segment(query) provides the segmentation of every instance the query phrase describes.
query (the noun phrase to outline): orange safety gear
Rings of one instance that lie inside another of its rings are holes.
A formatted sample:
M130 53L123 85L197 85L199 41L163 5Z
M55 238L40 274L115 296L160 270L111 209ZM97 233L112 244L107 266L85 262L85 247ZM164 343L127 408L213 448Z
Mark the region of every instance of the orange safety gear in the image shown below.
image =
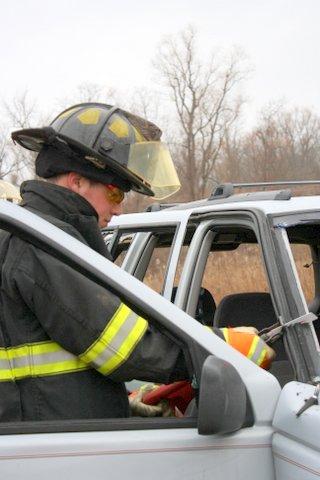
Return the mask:
M227 343L240 352L259 366L265 369L269 369L271 363L274 357L274 353L259 336L253 333L238 331L232 328L222 328L221 330Z

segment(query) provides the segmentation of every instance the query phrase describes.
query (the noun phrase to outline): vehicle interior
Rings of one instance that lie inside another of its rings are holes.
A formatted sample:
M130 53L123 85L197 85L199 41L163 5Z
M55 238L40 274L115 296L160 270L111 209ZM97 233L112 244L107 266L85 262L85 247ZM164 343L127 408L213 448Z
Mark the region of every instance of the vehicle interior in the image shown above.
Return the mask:
M170 297L171 301L176 304L197 320L205 325L219 327L254 326L262 335L279 324L278 316L267 276L261 248L253 229L241 226L217 226L210 230L209 240L203 240L202 247L199 251L197 261L193 263L192 278L186 279L183 270L197 224L190 223L182 246ZM310 311L318 315L320 304L320 283L319 252L320 224L296 225L287 229L288 236L301 287ZM134 275L162 294L166 291L167 274L172 245L174 238L174 230L161 230L149 232L148 253L141 257ZM288 357L284 339L281 335L271 345L276 352L276 358L270 370L277 378L282 386L296 377ZM127 232L122 243L120 236L114 252L116 263L121 264L134 235ZM185 289L185 298L179 297L179 289L183 288L180 281L190 283ZM316 332L320 331L318 320L315 324Z

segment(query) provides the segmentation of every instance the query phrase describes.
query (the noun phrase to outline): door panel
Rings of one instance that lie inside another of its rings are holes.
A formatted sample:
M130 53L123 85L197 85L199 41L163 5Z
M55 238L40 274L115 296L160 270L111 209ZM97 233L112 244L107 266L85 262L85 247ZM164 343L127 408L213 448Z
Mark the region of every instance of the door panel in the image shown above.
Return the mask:
M298 417L295 415L304 404L306 399L310 398L316 390L314 386L298 382L290 382L283 389L277 406L273 424L276 432L273 437L272 446L274 456L276 476L277 480L289 480L300 479L309 480L320 477L320 405L313 405Z
M229 480L233 478L240 480L256 480L258 471L260 480L273 480L274 476L271 443L272 427L253 427L244 429L235 434L220 436L200 436L194 428L181 429L129 431L95 432L7 436L0 437L0 470L1 478L19 480L58 480L69 479L86 480L90 478L96 480L121 480L128 478L143 480L182 480L198 479L205 480Z

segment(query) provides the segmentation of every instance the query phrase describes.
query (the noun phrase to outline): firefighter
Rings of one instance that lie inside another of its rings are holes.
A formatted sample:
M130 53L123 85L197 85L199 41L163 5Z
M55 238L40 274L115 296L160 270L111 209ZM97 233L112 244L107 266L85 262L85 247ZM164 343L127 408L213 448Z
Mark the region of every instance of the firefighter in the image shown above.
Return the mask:
M179 347L132 310L113 294L30 242L3 231L0 236L1 280L0 379L1 383L0 416L1 421L13 421L125 417L129 415L129 404L124 382L133 378L164 383L190 378L183 353ZM103 104L79 104L66 110L56 117L49 127L16 131L12 135L13 140L25 148L39 153L35 161L36 175L48 181L36 180L24 182L21 187L22 206L44 218L108 258L108 254L99 229L106 226L112 215L121 214L121 206L125 193L131 190L161 198L177 191L180 184L168 150L160 140L161 132L154 124L118 108Z

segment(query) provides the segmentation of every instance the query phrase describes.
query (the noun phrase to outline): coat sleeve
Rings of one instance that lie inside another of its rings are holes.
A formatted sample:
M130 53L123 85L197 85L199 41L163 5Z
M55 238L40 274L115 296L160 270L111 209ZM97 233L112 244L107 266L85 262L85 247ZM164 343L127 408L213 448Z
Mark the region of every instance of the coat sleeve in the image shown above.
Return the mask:
M69 352L80 360L80 367L94 368L102 374L118 381L126 381L134 378L159 382L166 382L189 378L182 351L170 338L156 329L122 302L119 298L67 265L34 246L26 243L23 255L15 267L13 274L15 286L51 341L56 343L61 350Z

